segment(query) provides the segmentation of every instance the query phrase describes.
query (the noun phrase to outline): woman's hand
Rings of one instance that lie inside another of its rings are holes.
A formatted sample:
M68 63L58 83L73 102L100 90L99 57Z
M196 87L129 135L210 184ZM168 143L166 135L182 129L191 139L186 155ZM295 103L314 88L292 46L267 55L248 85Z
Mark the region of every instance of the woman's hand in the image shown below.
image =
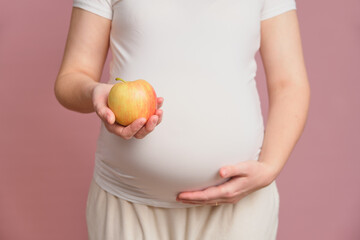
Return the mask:
M231 177L228 181L220 185L214 186L201 191L185 192L180 193L177 198L177 201L181 201L184 203L192 204L211 205L229 203L234 204L247 195L255 191L268 185L276 178L274 168L267 163L252 160L241 162L235 165L222 167L219 171L220 176L224 178Z
M93 88L92 98L94 109L98 116L100 117L108 131L121 137L127 140L131 139L133 137L140 139L145 137L148 134L154 130L154 129L162 120L163 110L159 109L163 103L163 98L157 98L157 107L156 114L150 117L147 123L145 118L141 118L137 119L129 125L125 127L115 122L115 115L107 105L107 101L109 92L113 85L104 83L99 83Z

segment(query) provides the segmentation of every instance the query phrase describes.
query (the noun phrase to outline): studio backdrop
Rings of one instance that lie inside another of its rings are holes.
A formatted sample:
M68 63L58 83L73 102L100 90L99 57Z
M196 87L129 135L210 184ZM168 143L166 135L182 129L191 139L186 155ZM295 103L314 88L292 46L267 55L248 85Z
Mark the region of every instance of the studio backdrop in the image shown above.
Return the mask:
M0 240L40 240L87 239L85 212L87 194L93 171L96 140L101 122L95 113L83 114L67 110L58 103L54 94L54 83L60 66L69 26L72 6L72 0L44 1L21 1L1 1L0 6L0 168ZM308 121L301 137L277 181L280 195L280 207L278 240L340 240L360 240L360 173L359 149L360 121L360 56L360 0L332 1L297 0L297 11L301 30L304 55L311 88L311 100ZM268 104L265 78L260 56L258 53L257 86L260 94L264 121L267 120ZM109 60L107 61L101 81L107 81Z

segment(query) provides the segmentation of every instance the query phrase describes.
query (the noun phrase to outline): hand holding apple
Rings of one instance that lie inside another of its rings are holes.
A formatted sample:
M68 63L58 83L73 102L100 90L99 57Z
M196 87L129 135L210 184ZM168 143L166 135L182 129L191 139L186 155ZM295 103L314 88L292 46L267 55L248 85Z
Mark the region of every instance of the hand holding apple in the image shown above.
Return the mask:
M142 117L148 120L151 116L155 114L157 107L157 97L155 91L151 85L147 81L140 79L133 81L126 81L120 78L116 78L116 80L120 80L121 82L115 84L111 89L109 93L108 100L108 105L110 109L114 112L115 116L115 121L121 125L126 126L130 124L137 119Z
M125 127L116 123L115 120L115 115L112 111L107 105L108 97L110 91L114 84L98 83L92 92L92 97L94 109L96 113L100 118L103 122L108 131L125 139L130 139L133 137L140 139L143 138L152 131L153 131L156 126L161 123L162 119L163 111L159 108L162 106L164 99L160 97L157 98L157 108L156 113L149 118L146 123L145 118L139 118L137 119L129 125Z

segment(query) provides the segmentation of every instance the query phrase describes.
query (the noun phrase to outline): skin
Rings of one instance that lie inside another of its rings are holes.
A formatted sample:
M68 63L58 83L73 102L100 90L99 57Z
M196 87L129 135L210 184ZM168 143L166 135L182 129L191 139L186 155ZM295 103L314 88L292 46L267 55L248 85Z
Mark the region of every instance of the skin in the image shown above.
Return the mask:
M266 75L269 99L269 113L262 148L258 161L254 160L245 161L231 166L224 166L218 171L221 177L232 177L226 183L199 191L183 192L178 195L177 200L189 204L211 205L220 204L234 204L244 197L259 189L267 186L274 181L283 168L302 132L306 122L310 100L310 89L303 57L298 18L295 10L291 10L272 18L261 21L261 44L260 51ZM106 104L108 94L112 85L99 82L108 51L111 21L97 15L78 8L73 8L69 32L62 63L54 87L55 94L59 102L65 107L71 110L84 113L96 112L109 131L125 139L130 139L134 137L140 139L152 132L161 121L163 113L161 109L164 99L159 96L158 101L157 112L145 123L144 119L138 119L128 126L124 127L115 123L115 116Z

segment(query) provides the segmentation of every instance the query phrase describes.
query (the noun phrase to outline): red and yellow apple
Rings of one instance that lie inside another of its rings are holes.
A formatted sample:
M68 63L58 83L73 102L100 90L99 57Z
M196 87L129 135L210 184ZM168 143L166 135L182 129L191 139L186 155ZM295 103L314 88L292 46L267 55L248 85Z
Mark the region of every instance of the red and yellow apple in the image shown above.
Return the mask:
M155 114L157 107L157 97L154 89L146 80L140 79L133 81L126 81L120 78L116 78L116 80L120 80L121 82L114 84L109 93L108 98L108 105L115 115L115 121L121 125L126 126L130 124L135 120L142 117L148 120L151 116Z

